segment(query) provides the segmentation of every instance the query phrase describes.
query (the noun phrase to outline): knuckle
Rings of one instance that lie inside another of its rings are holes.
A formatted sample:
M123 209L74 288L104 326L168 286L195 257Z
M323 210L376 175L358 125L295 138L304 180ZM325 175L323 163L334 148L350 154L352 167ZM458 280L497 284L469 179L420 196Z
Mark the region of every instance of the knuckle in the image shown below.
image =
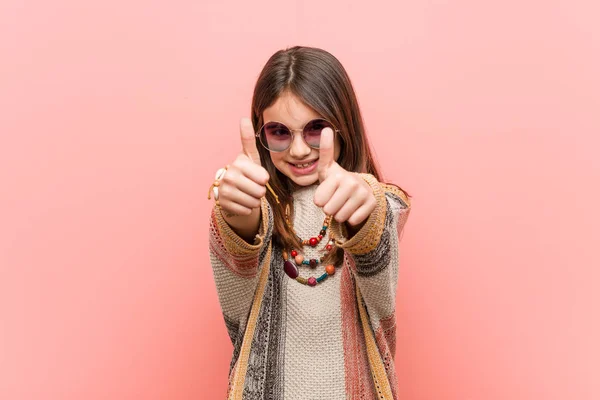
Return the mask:
M254 163L249 163L244 166L244 167L246 171L248 171L257 176L262 176L264 168Z
M369 202L370 206L374 209L377 205L377 201L374 196L370 196Z
M265 184L270 180L270 176L268 172L264 167L260 166L256 166L256 176L259 177L260 182L261 184Z
M366 200L367 200L369 196L368 197L369 193L368 190L362 186L359 188L357 188L357 193L360 197L361 199Z
M244 154L240 154L236 160L235 166L240 170L242 170L249 167L250 164L253 164L251 160L248 156Z
M219 186L219 196L220 198L225 197L225 198L229 197L230 193L231 190L229 185L225 184Z
M238 174L237 169L234 165L233 167L230 167L224 175L222 179L222 181L229 183L233 183L236 179L237 174Z
M244 163L244 162L247 157L247 156L242 153L238 155L232 164L232 166L239 166L239 165Z
M363 219L362 219L360 215L353 215L348 219L348 223L354 226L355 226L362 222Z

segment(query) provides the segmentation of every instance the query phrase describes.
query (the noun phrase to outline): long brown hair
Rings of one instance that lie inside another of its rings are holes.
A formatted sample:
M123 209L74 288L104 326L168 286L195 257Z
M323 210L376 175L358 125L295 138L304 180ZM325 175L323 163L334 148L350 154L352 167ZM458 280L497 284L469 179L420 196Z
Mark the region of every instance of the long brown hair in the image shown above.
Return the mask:
M337 163L347 171L372 174L381 182L381 175L371 152L356 96L350 80L342 64L329 52L317 48L297 46L284 50L278 51L270 57L259 76L255 87L252 101L251 118L256 132L263 124L263 111L274 103L283 92L288 91L296 96L339 129L340 153ZM293 248L302 249L301 244L294 233L285 223L285 208L289 205L292 210L292 193L294 189L292 181L278 170L272 162L268 151L257 142L257 146L262 164L270 174L270 185L277 195L281 204L277 204L274 196L268 190L266 195L274 213L274 227L273 240L287 249ZM338 264L343 254L339 249L328 256L326 262Z

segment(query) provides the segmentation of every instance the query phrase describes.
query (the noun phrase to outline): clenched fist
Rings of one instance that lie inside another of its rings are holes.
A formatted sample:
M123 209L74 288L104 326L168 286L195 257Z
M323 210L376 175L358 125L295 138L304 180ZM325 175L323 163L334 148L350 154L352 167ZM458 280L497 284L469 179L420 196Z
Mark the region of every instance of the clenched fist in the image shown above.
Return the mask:
M325 215L333 215L334 219L340 223L347 222L351 227L355 227L363 223L376 208L376 200L370 185L356 173L347 171L334 161L334 142L333 131L329 128L325 128L321 133L318 168L318 173L320 184L315 193L314 202L317 206L322 207Z

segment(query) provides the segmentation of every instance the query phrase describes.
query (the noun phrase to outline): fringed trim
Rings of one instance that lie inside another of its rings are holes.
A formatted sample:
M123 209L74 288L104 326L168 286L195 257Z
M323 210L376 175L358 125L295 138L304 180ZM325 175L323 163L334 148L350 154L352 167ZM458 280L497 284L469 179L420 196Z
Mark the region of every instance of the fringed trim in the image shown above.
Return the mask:
M365 349L365 336L362 331L362 327L359 322L360 318L358 310L354 278L350 268L343 268L341 271L341 281L340 285L341 305L342 317L341 315L344 358L346 397L349 400L374 400L376 399L373 387L369 363L366 353L361 350ZM346 265L350 266L353 262L352 257L345 256Z
M269 242L266 256L264 257L263 264L248 321L246 327L240 353L233 377L233 381L230 388L228 400L242 400L251 347L264 294L267 283L270 270L272 246Z
M376 329L375 338L390 385L395 400L398 395L398 384L394 360L396 344L396 323L395 314L392 314L390 317L380 320L380 326Z
M375 388L378 400L395 400L394 395L392 391L385 366L383 362L372 330L369 324L369 320L357 281L356 286L357 299L361 321L365 338L367 354Z

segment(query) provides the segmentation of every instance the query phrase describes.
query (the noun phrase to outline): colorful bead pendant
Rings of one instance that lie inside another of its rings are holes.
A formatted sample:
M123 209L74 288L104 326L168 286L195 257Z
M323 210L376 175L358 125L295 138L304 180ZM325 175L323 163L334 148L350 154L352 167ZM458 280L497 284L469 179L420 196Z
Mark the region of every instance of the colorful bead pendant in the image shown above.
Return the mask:
M282 253L284 261L284 270L286 275L300 283L306 285L313 287L320 283L335 273L335 269L334 265L327 265L323 274L316 278L312 276L307 279L300 276L298 267L302 265L306 265L314 269L323 261L323 258L315 259L307 259L295 249L290 249L289 255L292 257L288 259L288 252L284 249ZM303 246L307 246L316 247L323 239L327 233L327 229L330 223L332 216L327 216L318 237L313 237L308 240L303 240L296 235L298 239ZM331 251L335 242L333 237L330 233L330 240L327 244L324 249L327 252ZM289 216L289 209L286 207L286 222L293 230Z
M285 261L284 264L284 270L285 272L290 278L295 279L299 276L299 271L297 266L293 263L289 261Z

